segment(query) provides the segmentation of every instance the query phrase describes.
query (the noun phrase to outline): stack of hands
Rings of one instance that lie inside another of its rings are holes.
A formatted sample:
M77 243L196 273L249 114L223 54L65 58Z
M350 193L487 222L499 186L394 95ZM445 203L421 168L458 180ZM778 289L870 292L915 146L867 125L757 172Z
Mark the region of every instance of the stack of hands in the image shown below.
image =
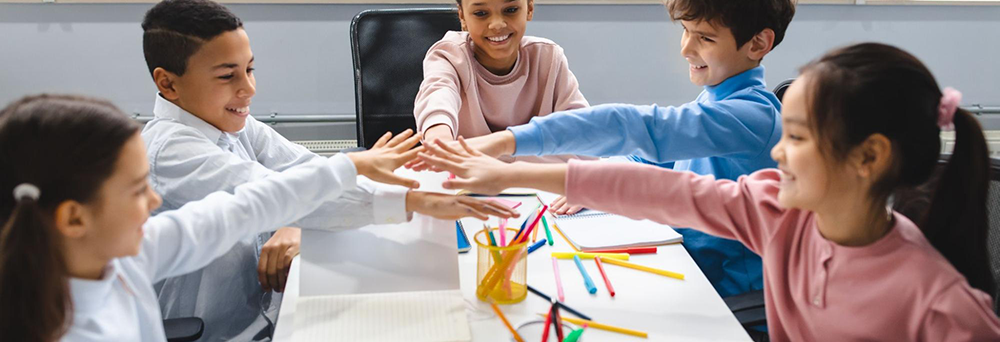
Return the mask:
M462 141L463 151L474 151L475 158L468 152L459 152L440 142L440 147L430 146L415 147L420 140L420 135L414 135L410 129L393 137L390 132L381 137L370 150L346 154L354 164L358 174L380 183L399 185L414 189L420 185L417 181L405 178L394 173L397 168L406 165L420 165L415 170L453 171L443 167L430 168L424 165L437 165L443 160L469 159L471 162L486 165L505 164L474 150ZM466 217L474 217L485 221L490 216L507 218L520 216L515 210L494 202L470 197L410 190L406 196L406 210L446 220L454 220ZM300 228L285 227L276 231L263 247L258 264L258 277L262 287L266 291L273 290L283 292L292 259L298 255L301 238ZM455 173L461 176L464 180L450 180L443 185L447 189L463 188L463 184L473 185L480 184L482 178L468 179L470 172ZM474 170L478 164L463 164L461 170ZM483 169L481 175L488 175L494 169ZM470 188L470 190L479 191L480 187Z

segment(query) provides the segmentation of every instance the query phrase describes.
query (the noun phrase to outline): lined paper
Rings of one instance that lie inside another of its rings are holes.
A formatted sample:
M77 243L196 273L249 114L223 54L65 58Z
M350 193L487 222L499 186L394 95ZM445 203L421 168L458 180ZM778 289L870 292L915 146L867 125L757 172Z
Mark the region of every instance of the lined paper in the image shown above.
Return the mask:
M409 341L432 342L464 342L471 341L471 334L466 315L462 293L458 290L405 292L301 297L297 300L294 337L294 341L347 341L386 342Z

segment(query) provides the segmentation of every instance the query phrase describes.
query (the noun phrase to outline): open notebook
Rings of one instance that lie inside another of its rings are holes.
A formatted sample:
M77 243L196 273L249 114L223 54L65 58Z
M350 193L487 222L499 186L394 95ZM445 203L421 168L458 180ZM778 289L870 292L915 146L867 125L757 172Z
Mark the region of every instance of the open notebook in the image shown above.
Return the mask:
M600 249L655 246L682 242L682 236L669 226L646 220L635 220L622 216L589 209L585 209L575 215L563 215L556 218L556 223L559 229L570 243L577 249L586 252Z

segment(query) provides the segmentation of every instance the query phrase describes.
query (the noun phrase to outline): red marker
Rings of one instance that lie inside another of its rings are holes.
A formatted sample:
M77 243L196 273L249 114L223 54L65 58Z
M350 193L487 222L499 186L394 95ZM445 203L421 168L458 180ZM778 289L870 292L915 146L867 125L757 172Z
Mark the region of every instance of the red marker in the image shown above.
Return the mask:
M606 274L602 264L601 257L597 255L594 260L605 283L609 293L613 298L615 295L615 291L611 284L609 279Z

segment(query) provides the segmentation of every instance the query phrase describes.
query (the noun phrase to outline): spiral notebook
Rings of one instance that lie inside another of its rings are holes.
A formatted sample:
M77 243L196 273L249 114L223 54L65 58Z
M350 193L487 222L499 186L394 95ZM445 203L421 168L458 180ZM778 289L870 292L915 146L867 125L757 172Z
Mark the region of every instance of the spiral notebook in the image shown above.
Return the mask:
M635 247L649 247L682 242L682 236L669 226L661 224L648 220L636 220L622 216L589 209L585 209L575 215L561 215L556 218L556 225L563 235L576 249L584 252L603 249Z

